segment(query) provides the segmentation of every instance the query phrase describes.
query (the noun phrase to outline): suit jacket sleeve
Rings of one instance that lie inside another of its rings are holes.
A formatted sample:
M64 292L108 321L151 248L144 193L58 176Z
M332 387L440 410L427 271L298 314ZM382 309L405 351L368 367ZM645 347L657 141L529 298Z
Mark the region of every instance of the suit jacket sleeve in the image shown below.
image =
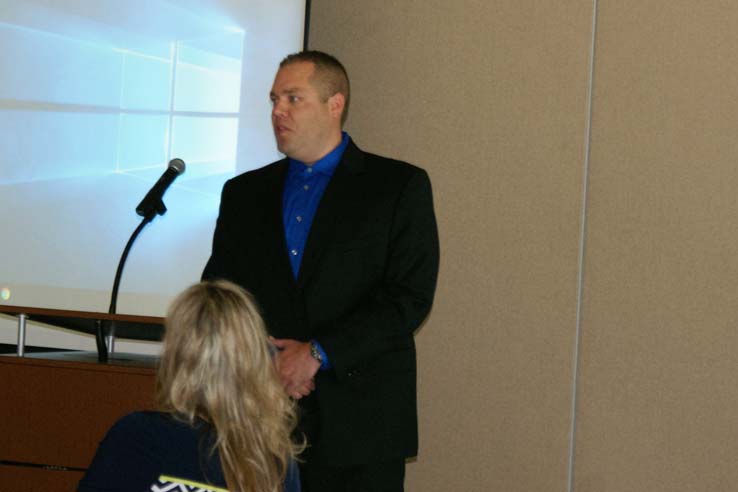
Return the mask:
M415 167L415 172L411 174L396 201L392 217L387 217L391 222L388 252L381 285L348 313L323 332L317 339L326 351L339 378L356 375L361 367L393 352L414 349L413 335L430 311L436 285L439 259L439 244L430 181L426 172Z

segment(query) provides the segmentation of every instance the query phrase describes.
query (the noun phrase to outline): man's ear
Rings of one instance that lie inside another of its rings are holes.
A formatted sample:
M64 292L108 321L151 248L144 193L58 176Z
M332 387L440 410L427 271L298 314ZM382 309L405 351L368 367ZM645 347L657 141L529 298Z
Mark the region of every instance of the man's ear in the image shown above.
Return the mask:
M329 109L332 115L336 117L340 120L345 106L345 96L341 93L336 93L328 99Z

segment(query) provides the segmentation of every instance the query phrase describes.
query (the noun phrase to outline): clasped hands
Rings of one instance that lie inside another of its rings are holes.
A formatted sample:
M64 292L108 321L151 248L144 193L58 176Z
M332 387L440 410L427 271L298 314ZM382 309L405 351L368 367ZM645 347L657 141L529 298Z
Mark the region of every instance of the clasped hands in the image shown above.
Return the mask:
M311 393L315 388L314 377L320 367L320 363L311 354L309 343L290 339L277 339L270 337L270 341L278 350L274 357L277 369L287 394L294 399L299 399Z

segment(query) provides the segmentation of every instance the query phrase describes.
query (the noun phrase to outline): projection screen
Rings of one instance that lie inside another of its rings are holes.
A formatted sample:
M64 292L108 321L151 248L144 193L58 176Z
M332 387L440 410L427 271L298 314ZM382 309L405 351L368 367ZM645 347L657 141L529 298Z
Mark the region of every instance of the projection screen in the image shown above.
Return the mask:
M302 49L307 3L303 0L27 0L20 2L0 0L0 159L0 229L3 239L0 266L0 303L9 305L107 312L116 267L127 240L141 220L134 209L174 157L184 160L187 168L163 197L168 211L147 226L133 246L122 277L117 313L162 316L172 296L198 280L209 254L222 185L229 177L279 159L271 129L268 93L279 61L287 54ZM94 350L94 338L40 326L30 326L26 341L29 345ZM16 343L16 323L11 317L0 318L0 343ZM118 341L116 351L155 353L159 344Z

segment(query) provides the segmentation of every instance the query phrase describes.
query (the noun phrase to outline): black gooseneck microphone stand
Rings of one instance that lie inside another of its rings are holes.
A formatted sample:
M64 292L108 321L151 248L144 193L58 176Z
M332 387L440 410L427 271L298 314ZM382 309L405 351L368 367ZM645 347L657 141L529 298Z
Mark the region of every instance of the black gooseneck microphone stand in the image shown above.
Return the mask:
M124 266L133 244L145 226L151 222L157 215L162 215L168 210L162 200L165 191L178 175L183 173L185 169L185 163L180 159L172 159L169 164L168 168L159 180L138 206L136 210L137 214L143 217L142 221L133 232L126 245L119 261L113 285L108 313L116 315L118 292ZM115 330L115 321L97 321L96 323L96 344L99 362L104 363L108 361L110 351L112 353Z

